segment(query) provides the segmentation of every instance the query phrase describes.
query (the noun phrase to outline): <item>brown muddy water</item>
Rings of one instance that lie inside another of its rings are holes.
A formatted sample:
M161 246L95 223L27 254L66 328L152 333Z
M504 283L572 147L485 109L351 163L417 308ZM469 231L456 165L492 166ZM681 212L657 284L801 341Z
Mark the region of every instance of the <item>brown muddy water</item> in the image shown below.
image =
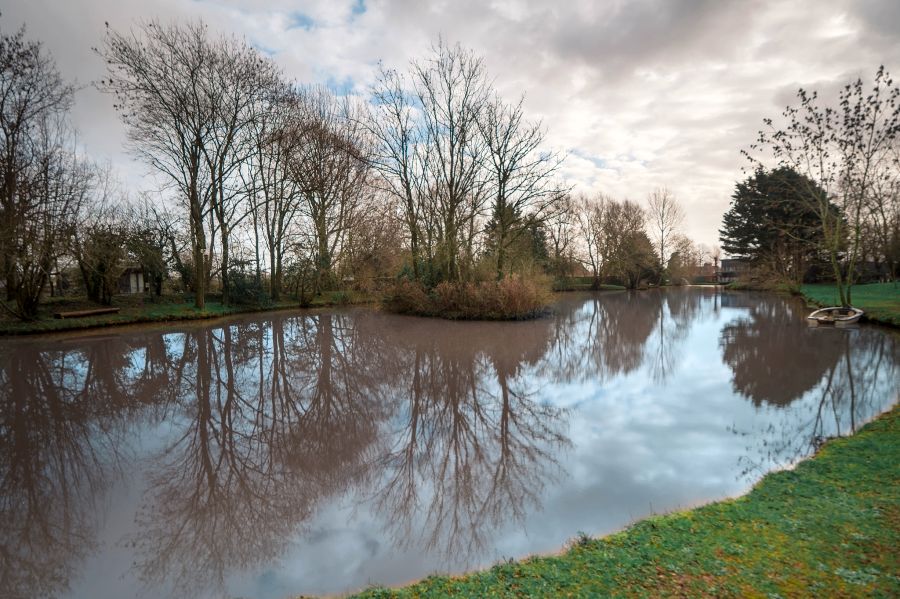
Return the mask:
M459 572L534 553L555 552L581 530L594 536L619 529L635 519L744 492L765 473L807 456L824 437L849 433L897 401L900 387L900 338L892 331L864 326L852 330L808 329L802 304L777 296L686 289L682 290L566 296L545 319L514 323L466 323L396 316L365 309L259 315L167 329L131 328L77 336L0 340L0 596L9 597L145 598L166 597L245 597L277 599L303 594L343 594L372 584L395 585L436 572Z

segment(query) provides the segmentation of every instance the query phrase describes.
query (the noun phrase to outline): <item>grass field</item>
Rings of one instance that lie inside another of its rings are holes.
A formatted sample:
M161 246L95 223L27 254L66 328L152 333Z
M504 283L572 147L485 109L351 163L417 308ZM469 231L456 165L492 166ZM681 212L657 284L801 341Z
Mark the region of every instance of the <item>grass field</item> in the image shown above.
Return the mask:
M569 277L558 279L553 283L553 291L561 292L570 291L601 290L625 290L625 286L609 284L601 284L597 290L593 286L593 278L589 276L581 276L577 277Z
M40 305L37 319L30 321L22 321L0 312L0 335L16 335L67 331L128 324L210 319L233 314L295 308L301 307L296 300L282 301L265 306L248 305L227 306L215 301L207 301L203 311L196 309L192 302L185 302L173 297L163 297L154 302L140 296L116 296L111 305L120 309L119 313L96 316L65 319L55 319L52 315L56 312L72 311L102 307L83 298L49 298ZM320 307L345 304L367 303L374 300L367 296L345 292L329 292L313 298L306 307Z
M563 554L500 564L486 571L458 577L432 577L401 589L371 588L357 597L604 597L609 596L642 597L672 596L697 597L899 597L900 593L900 475L900 410L896 407L851 437L829 441L815 457L799 464L794 470L770 473L746 496L639 522L623 532L600 539L578 537Z
M853 305L865 311L865 318L869 320L900 327L900 281L889 283L875 283L855 286L851 287L851 300ZM835 306L840 305L837 291L833 284L802 285L801 290L803 295L817 305L822 306Z

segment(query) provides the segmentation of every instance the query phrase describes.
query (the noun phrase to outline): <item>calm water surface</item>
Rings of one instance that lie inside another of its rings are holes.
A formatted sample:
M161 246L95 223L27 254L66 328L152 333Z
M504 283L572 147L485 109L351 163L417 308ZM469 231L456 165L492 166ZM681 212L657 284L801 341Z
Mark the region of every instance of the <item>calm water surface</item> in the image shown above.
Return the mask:
M0 339L0 591L13 597L227 597L282 598L303 593L345 593L372 584L395 585L436 572L457 572L528 554L555 551L578 532L605 534L644 516L742 493L768 470L788 466L810 453L823 437L849 433L897 401L900 387L900 341L894 332L863 326L855 330L807 329L803 305L780 297L687 289L683 290L567 296L549 318L523 323L459 323L388 315L365 309L246 317L210 324L159 329L135 328L58 339Z

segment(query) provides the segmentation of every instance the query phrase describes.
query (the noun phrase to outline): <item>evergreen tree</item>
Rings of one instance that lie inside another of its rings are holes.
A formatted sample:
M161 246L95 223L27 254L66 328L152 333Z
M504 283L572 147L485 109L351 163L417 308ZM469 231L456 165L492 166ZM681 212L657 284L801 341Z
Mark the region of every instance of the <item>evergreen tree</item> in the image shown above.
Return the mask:
M542 222L522 215L519 209L506 205L502 215L496 211L486 225L485 255L496 261L502 245L505 257L502 275L520 271L530 265L546 266L549 260L549 249L547 243L545 230ZM503 228L503 234L499 233Z
M790 168L782 167L771 171L758 170L744 181L737 183L728 212L724 215L723 226L719 232L723 250L734 257L749 260L759 267L768 269L796 282L801 280L811 260L815 259L822 242L822 232L819 218L807 196L809 188L824 196L825 192L812 181Z

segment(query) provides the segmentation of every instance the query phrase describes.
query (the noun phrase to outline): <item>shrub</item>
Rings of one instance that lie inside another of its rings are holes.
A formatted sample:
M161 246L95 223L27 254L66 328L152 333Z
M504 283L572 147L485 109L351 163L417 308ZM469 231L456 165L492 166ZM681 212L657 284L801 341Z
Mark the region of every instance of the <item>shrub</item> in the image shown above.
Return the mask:
M423 286L413 281L402 279L394 285L392 290L387 297L387 305L392 311L403 314L424 314L428 309L430 302L427 294Z
M508 320L534 318L546 312L550 297L543 282L527 281L515 276L510 276L499 281L440 283L429 292L419 283L404 280L397 283L388 299L388 308L399 313L458 319Z
M264 288L261 282L252 274L240 269L235 269L230 272L230 279L229 302L235 305L253 305L263 307L271 305L271 299L268 293Z
M352 296L350 292L345 290L336 290L322 294L326 297L329 304L338 305L346 305L352 303Z
M500 312L512 315L517 318L533 316L545 311L550 299L545 287L516 277L508 277L497 283L497 296L500 302L497 308Z

